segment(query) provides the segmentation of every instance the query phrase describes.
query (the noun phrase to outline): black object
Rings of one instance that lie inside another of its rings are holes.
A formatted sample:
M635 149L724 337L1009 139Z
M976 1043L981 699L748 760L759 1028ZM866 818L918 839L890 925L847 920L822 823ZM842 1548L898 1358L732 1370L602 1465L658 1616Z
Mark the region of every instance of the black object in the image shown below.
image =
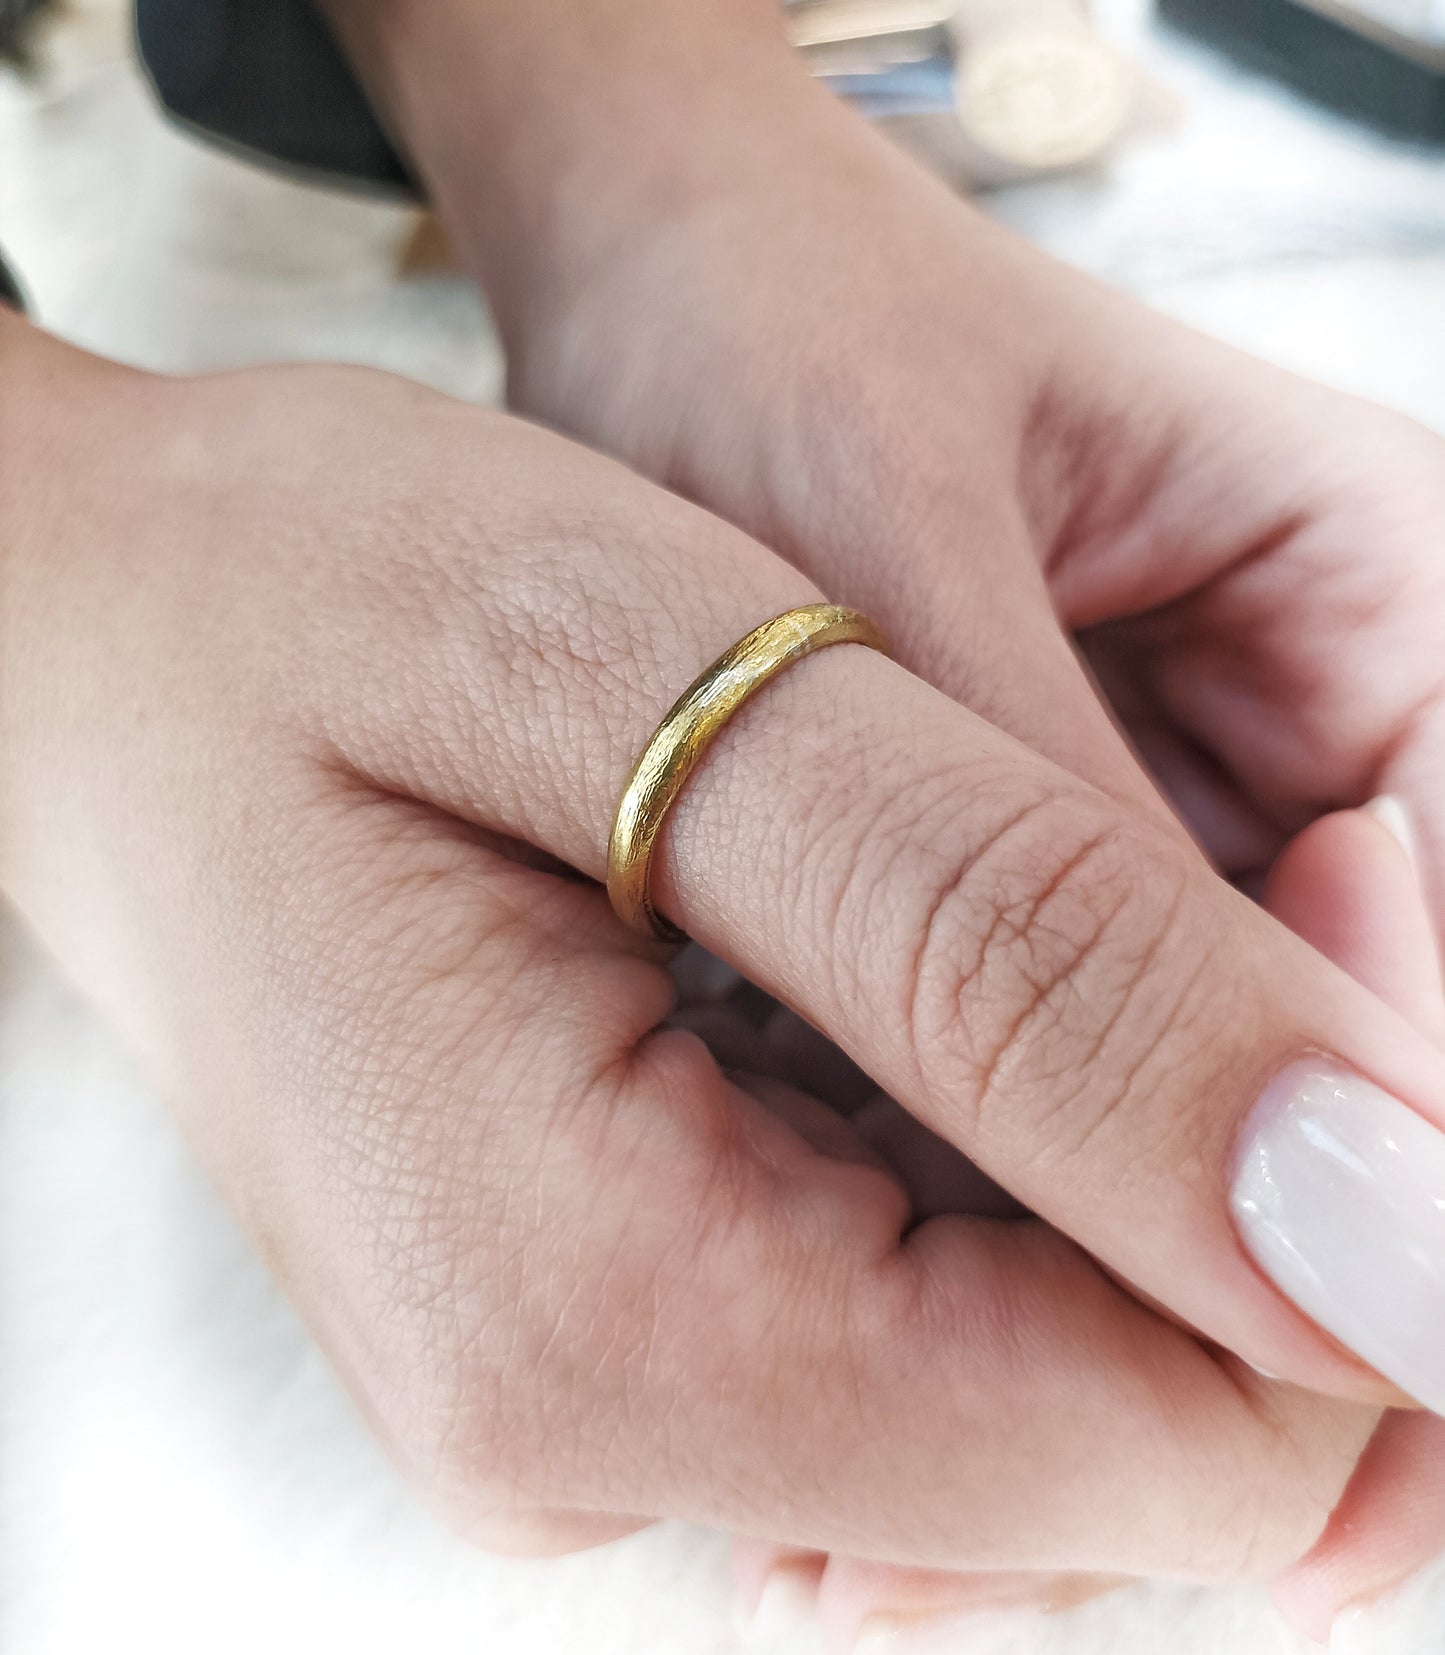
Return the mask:
M391 142L322 18L308 0L136 0L136 33L141 58L162 104L179 122L250 156L334 181L418 193L410 170Z
M0 302L23 313L26 307L23 292L4 260L0 256Z
M1253 68L1262 69L1302 93L1343 114L1360 118L1393 136L1445 145L1445 46L1429 45L1364 18L1347 22L1298 0L1157 0L1160 17Z
M5 62L24 68L29 62L26 50L29 26L44 7L48 0L0 0L0 62Z

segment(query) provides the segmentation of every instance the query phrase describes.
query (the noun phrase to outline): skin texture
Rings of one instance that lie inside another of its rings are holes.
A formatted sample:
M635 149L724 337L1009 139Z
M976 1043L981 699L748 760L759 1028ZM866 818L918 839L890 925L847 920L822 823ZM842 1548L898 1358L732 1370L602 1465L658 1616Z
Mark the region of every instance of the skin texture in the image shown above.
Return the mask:
M806 85L751 8L729 11L716 39L615 30L630 51L583 101L517 22L558 16L537 8L372 8L344 25L475 256L510 342L515 399L701 501L706 511L546 432L357 371L278 370L175 385L108 368L3 324L0 880L147 1059L214 1174L384 1437L439 1509L484 1544L535 1551L595 1542L659 1515L707 1521L790 1546L936 1570L1225 1577L1276 1574L1319 1537L1391 1393L1259 1279L1228 1223L1226 1195L1237 1127L1270 1074L1323 1049L1445 1124L1445 1058L1428 1036L1231 889L1322 807L1394 784L1426 820L1434 759L1440 445L1420 431L1243 362L1075 280L986 227ZM759 619L824 593L875 613L899 659L840 648L795 667L733 722L673 814L657 875L662 910L836 1045L872 1080L803 1062L790 1024L763 1075L728 1075L698 1036L675 1024L667 956L619 927L597 887L613 805L635 754L680 686ZM1194 846L1078 670L1073 628L1214 867ZM488 53L441 27L487 25ZM450 144L458 110L489 125ZM598 5L594 50L620 19Z
M1387 829L1365 812L1343 812L1320 819L1288 845L1274 867L1263 900L1268 910L1362 982L1437 1033L1445 1005L1438 954L1411 858ZM1432 1559L1445 1541L1445 1501L1441 1494L1445 1425L1422 1413L1390 1411L1383 1417L1327 1527L1309 1554L1274 1583L1274 1597L1289 1619L1323 1644L1341 1610L1369 1601ZM1102 1576L1046 1576L1023 1571L958 1573L890 1567L854 1559L736 1541L732 1562L743 1605L756 1604L774 1573L786 1574L813 1605L829 1651L849 1651L863 1629L908 1628L1001 1607L1054 1613L1122 1584Z
M440 1511L485 1545L535 1551L595 1542L659 1515L706 1521L790 1545L927 1567L1228 1577L1274 1573L1314 1542L1375 1424L1376 1409L1267 1381L1179 1324L1195 1320L1320 1388L1368 1398L1378 1387L1254 1275L1223 1215L1231 1126L1261 1075L1322 1042L1406 1092L1441 1096L1445 1059L1405 1021L1226 886L1171 828L1114 801L873 651L838 648L799 664L730 724L671 820L657 889L663 911L849 1051L880 1086L1042 1216L1001 1220L950 1212L917 1224L907 1183L859 1130L782 1078L730 1080L696 1035L667 1024L676 993L663 950L623 930L595 883L621 781L673 689L752 620L815 595L800 572L724 523L546 432L356 369L269 370L177 384L106 366L5 321L0 350L25 420L0 414L0 449L15 461L4 495L0 879L41 933L149 1062L196 1146L386 1441Z
M426 0L336 1L332 7L487 289L507 340L515 405L605 448L741 526L889 623L896 651L912 669L1104 790L1147 804L1154 791L1079 676L1067 635L1077 634L1126 727L1182 815L1230 874L1263 872L1290 834L1330 807L1398 791L1412 809L1431 903L1440 907L1442 690L1440 640L1418 617L1441 600L1440 516L1445 447L1411 421L1310 385L1200 337L1061 267L987 222L809 81L782 48L772 6L659 0L650 8L574 4L437 6ZM599 95L575 96L586 64ZM527 51L530 75L519 87L514 55ZM447 95L464 76L473 96Z
M1437 942L1445 926L1445 653L1441 649L1445 447L1402 418L1319 390L1190 334L1023 248L920 172L807 82L782 45L775 8L746 0L440 5L430 0L331 0L331 12L486 289L508 342L515 405L615 453L761 537L837 596L882 619L907 665L1032 748L1146 813L1161 791L1220 870L1253 891L1291 835L1332 809L1388 791L1401 796L1418 840L1419 874ZM1403 1426L1411 1452L1377 1451L1370 1501L1337 1527L1316 1579L1342 1582L1381 1554L1424 1554L1435 1531L1429 1425ZM1389 1518L1392 1478L1413 1528Z

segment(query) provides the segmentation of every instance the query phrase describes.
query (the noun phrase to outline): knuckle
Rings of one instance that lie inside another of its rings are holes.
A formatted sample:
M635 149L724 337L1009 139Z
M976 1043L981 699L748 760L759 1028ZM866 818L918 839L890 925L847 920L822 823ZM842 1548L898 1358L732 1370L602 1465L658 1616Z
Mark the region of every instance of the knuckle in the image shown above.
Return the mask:
M1226 1582L1272 1579L1307 1555L1321 1537L1347 1486L1379 1419L1377 1411L1264 1380L1237 1363L1214 1368L1213 1402L1200 1390L1189 1430L1176 1444L1185 1457L1177 1470L1177 1486L1193 1490L1184 1537L1173 1568L1196 1579Z
M375 1277L385 1315L377 1411L393 1422L402 1456L414 1478L459 1530L495 1551L553 1550L568 1531L568 1513L624 1508L636 1492L629 1448L649 1411L665 1417L666 1405L655 1371L650 1293L657 1290L658 1261L650 1244L600 1222L587 1231L585 1253L559 1210L576 1197L543 1168L519 1177L492 1166L491 1193L480 1201L475 1180L443 1178L420 1198ZM602 1112L597 1097L566 1103L571 1121ZM555 1126L585 1160L596 1146L566 1125Z
M1301 1559L1319 1539L1343 1484L1336 1488L1333 1500L1320 1493L1317 1479L1301 1479L1295 1463L1280 1464L1278 1456L1263 1454L1277 1473L1266 1483L1258 1474L1257 1467L1242 1468L1239 1488L1208 1532L1195 1532L1193 1552L1186 1562L1190 1573L1200 1578L1224 1581L1270 1580Z
M1189 1038L1208 955L1204 939L1196 936L1186 957L1174 943L1193 877L1185 853L1152 828L1076 795L1045 799L1014 813L979 849L973 849L935 888L920 929L910 981L909 1028L924 1090L951 1111L966 1109L977 1145L986 1142L995 1118L1052 1129L1040 1139L1051 1156L1069 1156L1137 1088L1162 1049Z
M1238 1508L1217 1525L1217 1536L1229 1549L1216 1572L1223 1578L1270 1579L1303 1558L1315 1546L1339 1503L1378 1420L1376 1412L1357 1405L1302 1393L1270 1384L1262 1401L1254 1401L1258 1427L1230 1485L1237 1491Z
M649 1360L660 1243L654 1225L625 1224L612 1206L590 1206L589 1190L622 1186L661 1156L616 1100L621 1089L647 1080L636 1052L628 1069L578 1040L528 1046L528 1063L510 1049L517 1023L507 1009L481 1005L465 986L489 975L472 969L476 936L418 922L416 902L377 903L369 922L397 963L413 934L391 935L391 926L421 924L424 945L392 968L384 1013L378 1018L377 988L345 991L346 1010L328 1013L329 1035L308 1066L325 1106L308 1119L309 1154L325 1162L328 1191L325 1249L335 1302L326 1310L371 1416L381 1422L413 1480L460 1531L497 1550L549 1546L554 1527L536 1514L605 1509L628 1472L612 1444L658 1399ZM676 1051L681 1036L661 1055L684 1071L669 1091L696 1096L697 1055ZM653 1177L650 1186L683 1208L690 1196Z
M585 1484L591 1468L582 1463L577 1407L586 1387L589 1311L573 1290L563 1303L548 1303L547 1273L534 1247L497 1244L448 1258L419 1278L406 1313L392 1290L381 1406L390 1416L401 1457L413 1479L458 1529L493 1551L527 1552L546 1547L549 1525L538 1514L591 1503L597 1490ZM431 1252L457 1252L448 1224L438 1220Z
M1210 1560L1207 1573L1223 1581L1270 1580L1301 1559L1318 1539L1330 1516L1330 1506L1312 1496L1308 1489L1290 1490L1274 1485L1268 1490L1254 1489L1251 1498L1230 1516L1215 1543L1222 1548L1219 1556Z

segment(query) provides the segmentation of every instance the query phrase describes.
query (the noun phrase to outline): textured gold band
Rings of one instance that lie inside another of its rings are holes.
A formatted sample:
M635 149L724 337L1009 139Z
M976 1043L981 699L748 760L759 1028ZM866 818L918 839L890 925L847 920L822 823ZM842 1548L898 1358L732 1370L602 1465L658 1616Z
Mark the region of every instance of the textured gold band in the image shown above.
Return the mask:
M657 912L649 895L652 852L666 817L711 740L744 702L773 677L802 656L837 643L859 643L881 651L885 646L880 632L868 618L857 611L831 604L815 604L786 612L753 630L710 665L673 705L639 756L619 802L609 842L607 888L613 907L622 919L641 932L667 941L683 941L685 935Z

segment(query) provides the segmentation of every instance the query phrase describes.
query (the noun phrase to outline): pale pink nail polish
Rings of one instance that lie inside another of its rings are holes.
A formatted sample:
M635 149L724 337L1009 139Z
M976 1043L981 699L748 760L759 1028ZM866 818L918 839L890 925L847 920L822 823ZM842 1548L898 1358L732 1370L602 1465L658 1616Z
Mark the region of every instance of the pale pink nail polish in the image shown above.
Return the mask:
M1445 1134L1413 1109L1363 1077L1322 1059L1298 1063L1277 1076L1257 1103L1246 1124L1230 1200L1241 1239L1261 1270L1308 1316L1384 1377L1426 1407L1445 1415Z

